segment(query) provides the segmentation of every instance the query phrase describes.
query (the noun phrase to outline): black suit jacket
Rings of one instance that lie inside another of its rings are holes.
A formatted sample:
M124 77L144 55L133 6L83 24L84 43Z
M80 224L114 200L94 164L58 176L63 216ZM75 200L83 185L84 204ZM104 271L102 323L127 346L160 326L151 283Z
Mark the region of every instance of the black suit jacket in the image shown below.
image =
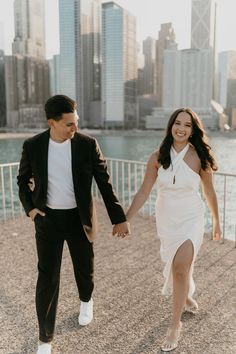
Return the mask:
M88 239L92 242L94 238L97 228L96 211L93 202L91 191L92 181L94 177L102 196L112 224L117 224L126 221L124 212L115 194L111 184L110 177L107 171L107 165L104 159L96 139L80 133L76 133L71 141L72 159L72 172L75 195L78 208L79 215ZM48 169L48 149L50 134L50 130L46 131L26 140L23 145L23 150L17 179L19 188L19 196L27 215L31 209L37 208L41 210L45 210L47 199ZM30 179L33 178L35 186L33 192L29 187Z

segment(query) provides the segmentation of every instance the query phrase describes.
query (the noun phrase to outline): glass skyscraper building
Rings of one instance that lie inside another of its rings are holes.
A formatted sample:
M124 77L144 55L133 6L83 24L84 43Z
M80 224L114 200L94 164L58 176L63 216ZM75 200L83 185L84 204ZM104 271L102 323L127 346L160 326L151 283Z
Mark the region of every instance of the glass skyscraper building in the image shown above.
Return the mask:
M41 128L47 125L43 108L45 102L49 96L49 72L48 63L45 57L45 17L44 0L14 0L14 13L15 35L12 45L12 56L5 56L4 60L6 103L6 126L16 128L22 127Z
M101 6L99 0L59 0L60 38L60 92L69 96L77 101L78 105L78 110L80 117L82 126L91 126L90 122L91 112L95 102L100 104L101 96L101 37ZM98 126L101 114L98 111Z
M12 51L13 55L18 54L25 56L37 57L42 59L45 58L45 15L44 0L14 0L14 15L15 35L14 40L12 46Z
M217 8L217 0L192 0L191 13L191 48L202 50L207 50L211 49L213 51L212 62L212 66L211 70L213 71L212 88L212 98L216 100L218 99L218 86L216 74L218 65L217 61L216 48L216 30Z
M191 48L200 49L204 49L215 48L215 40L216 20L216 16L217 0L192 0L191 15Z
M154 38L148 37L143 42L144 67L143 70L143 93L146 94L155 94L156 92L156 41Z
M6 96L5 87L5 74L4 55L4 51L0 49L0 127L4 127L6 124L6 99L5 94Z
M59 0L59 9L60 47L60 87L61 93L67 95L73 99L77 99L76 94L76 66L75 37L75 0Z
M136 21L134 16L114 2L102 3L102 116L105 127L122 127L131 128L136 126L136 122L137 70L136 32Z

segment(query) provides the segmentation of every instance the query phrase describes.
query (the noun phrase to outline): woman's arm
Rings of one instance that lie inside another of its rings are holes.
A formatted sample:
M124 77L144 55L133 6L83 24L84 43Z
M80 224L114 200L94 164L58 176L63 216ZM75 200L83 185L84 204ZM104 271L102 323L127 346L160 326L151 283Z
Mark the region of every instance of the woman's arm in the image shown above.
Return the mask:
M213 240L219 240L221 235L221 231L219 218L218 207L217 199L213 183L213 174L212 170L201 170L200 173L202 185L203 192L212 215L213 219Z
M139 190L136 194L126 214L126 217L128 221L134 216L143 205L147 199L157 178L158 164L158 155L155 151L150 157L147 163L147 165L144 179L142 184Z

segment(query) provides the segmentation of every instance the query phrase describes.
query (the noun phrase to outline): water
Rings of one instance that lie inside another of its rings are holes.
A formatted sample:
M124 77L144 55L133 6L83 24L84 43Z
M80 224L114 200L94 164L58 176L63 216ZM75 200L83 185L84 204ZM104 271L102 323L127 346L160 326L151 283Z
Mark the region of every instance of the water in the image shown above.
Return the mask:
M103 152L104 156L108 157L141 161L147 161L148 157L159 145L162 139L162 134L158 131L156 135L152 132L149 137L147 133L144 135L128 136L130 135L117 135L113 136L103 135L97 135L96 138L98 141ZM236 131L235 134L220 134L210 137L210 143L216 156L219 166L219 172L236 173ZM23 141L26 139L20 138L13 139L0 139L0 163L16 162L20 160Z
M104 156L114 158L138 161L146 161L152 152L156 150L163 138L163 134L159 132L151 132L150 135L148 133L135 135L128 135L127 131L125 134L107 135L96 135L96 139L97 139L103 152ZM226 134L214 133L214 135L210 137L210 144L212 147L218 162L220 172L231 173L236 174L236 132L234 133ZM230 177L227 179L226 202L225 211L226 209L225 238L234 239L236 230L235 228L236 222L236 178ZM24 138L15 138L13 139L0 139L0 164L4 163L17 162L20 160ZM222 176L215 176L215 182L222 225L223 225L224 205L224 182ZM209 211L206 214L206 226L210 228L210 216ZM15 199L15 205L19 204L16 192ZM17 190L16 184L14 180L14 190ZM9 179L7 176L5 180Z

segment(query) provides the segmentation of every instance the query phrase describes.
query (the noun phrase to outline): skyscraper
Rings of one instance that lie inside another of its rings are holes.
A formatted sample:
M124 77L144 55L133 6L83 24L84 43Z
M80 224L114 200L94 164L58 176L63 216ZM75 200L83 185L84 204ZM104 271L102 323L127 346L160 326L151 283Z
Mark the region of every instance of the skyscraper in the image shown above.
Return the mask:
M59 93L60 91L60 80L59 82L60 74L60 56L58 55L54 55L52 59L49 60L49 64L50 80L50 93L51 95L55 95Z
M143 72L143 94L152 94L156 93L156 40L150 37L147 37L143 42L144 65Z
M206 128L215 129L218 127L218 120L216 116L213 112L211 103L212 97L212 87L213 73L211 69L213 53L212 49L201 49L203 50L189 48L191 49L179 50L164 50L163 67L163 101L162 108L157 107L153 110L152 115L146 116L146 127L149 128L164 129L171 114L176 109L182 107L191 107L200 116L203 123Z
M229 79L227 83L227 107L226 111L228 116L229 116L230 124L234 130L235 128L236 130L236 79Z
M0 127L4 127L6 124L6 104L5 87L5 73L4 58L4 54L3 50L0 49Z
M193 108L194 110L211 111L212 88L211 84L212 80L212 72L211 68L212 58L212 50L207 49L203 50L191 49L179 50L181 51L173 50L165 50L164 55L163 78L163 108L175 110L178 107L184 107L188 106Z
M5 74L6 96L7 120L7 125L14 128L23 127L31 127L38 128L47 125L43 109L43 105L49 96L49 74L48 63L45 58L45 31L44 0L15 0L14 4L15 36L12 44L13 56L5 56Z
M163 64L164 50L167 49L177 49L177 45L175 41L175 34L174 29L172 25L172 23L163 23L165 24L161 24L161 28L159 32L159 35L156 46L156 82L157 102L157 106L162 106L162 102L163 100L162 96L163 76Z
M28 56L40 58L45 58L45 17L44 0L14 0L14 11L15 31L15 35L14 40L12 46L12 54L19 54L24 56Z
M61 93L65 94L77 100L79 113L82 126L91 126L91 113L96 105L101 99L101 47L101 7L100 0L59 0L59 18L60 40L60 87ZM99 121L99 112L97 112L98 119Z
M217 3L216 0L192 0L191 17L191 48L200 49L204 49L215 48L215 41L216 19L216 7Z
M102 36L102 114L105 127L132 127L136 126L136 113L137 79L137 62L136 39L136 18L126 10L114 2L102 3L102 21L103 25Z
M201 50L206 49L210 49L213 51L212 62L213 79L212 80L212 98L218 101L218 80L216 75L218 62L217 64L216 45L216 29L217 7L217 0L192 0L191 15L191 48Z
M7 125L14 128L23 127L28 127L41 128L46 126L46 122L45 115L43 111L43 105L49 96L49 75L48 64L46 60L20 55L16 55L12 56L5 56L5 74L6 96L7 118Z
M219 54L219 102L225 109L227 105L227 99L228 95L227 88L232 86L228 86L228 80L236 79L236 51L224 51Z
M218 121L219 117L218 113L214 107L212 99L216 97L216 79L215 81L216 56L215 35L217 0L192 0L191 35L191 48L179 51L172 47L166 48L159 57L162 76L157 74L157 78L163 78L162 89L157 92L163 95L161 101L162 109L158 107L152 112L154 113L146 118L147 127L164 128L166 124L168 115L175 109L181 107L188 106L194 109L200 116L206 128L215 129L218 127Z
M4 50L5 45L4 36L4 26L2 22L0 22L0 50Z
M76 99L76 80L78 79L76 73L76 37L75 19L76 15L75 6L76 0L59 0L59 15L60 47L60 56L59 60L60 70L60 87L61 93L67 95L73 99Z

